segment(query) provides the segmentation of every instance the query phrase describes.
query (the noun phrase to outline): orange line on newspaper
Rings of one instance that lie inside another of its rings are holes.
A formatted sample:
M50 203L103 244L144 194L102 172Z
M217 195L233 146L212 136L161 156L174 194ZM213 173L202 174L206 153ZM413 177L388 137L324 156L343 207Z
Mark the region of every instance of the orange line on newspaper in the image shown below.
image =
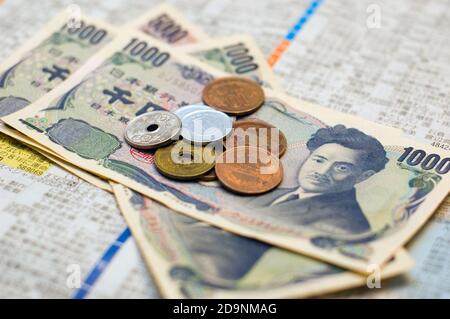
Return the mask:
M290 45L291 41L285 40L283 40L275 49L269 57L268 60L268 64L271 66L273 66L281 57L288 47Z

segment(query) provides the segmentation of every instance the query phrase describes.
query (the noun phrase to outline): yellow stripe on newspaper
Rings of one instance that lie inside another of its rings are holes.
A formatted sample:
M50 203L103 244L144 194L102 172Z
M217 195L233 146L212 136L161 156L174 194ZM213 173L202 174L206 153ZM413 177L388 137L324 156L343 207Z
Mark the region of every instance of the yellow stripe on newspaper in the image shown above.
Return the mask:
M0 164L2 164L14 168L39 176L43 175L52 165L46 158L24 145L3 134L0 133Z

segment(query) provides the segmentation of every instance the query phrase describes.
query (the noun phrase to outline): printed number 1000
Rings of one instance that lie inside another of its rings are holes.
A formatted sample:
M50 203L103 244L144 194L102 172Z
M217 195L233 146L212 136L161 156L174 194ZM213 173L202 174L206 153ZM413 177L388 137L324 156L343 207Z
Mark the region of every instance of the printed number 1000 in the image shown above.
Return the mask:
M437 154L428 154L428 156L424 150L417 149L415 151L413 147L408 147L404 149L404 152L398 159L399 162L403 162L405 160L408 165L412 166L416 166L420 164L420 167L425 170L431 170L435 168L435 171L439 174L445 174L449 172L450 168L450 159L449 157L441 159L441 157Z

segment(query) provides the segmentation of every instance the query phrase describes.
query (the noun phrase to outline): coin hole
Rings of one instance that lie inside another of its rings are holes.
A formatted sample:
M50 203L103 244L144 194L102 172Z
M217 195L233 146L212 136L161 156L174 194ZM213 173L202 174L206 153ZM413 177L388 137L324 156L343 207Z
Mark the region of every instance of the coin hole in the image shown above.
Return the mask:
M147 127L147 131L152 132L156 131L159 127L160 126L156 124L152 124Z
M190 153L179 152L179 156L181 160L181 161L186 162L190 162L194 161L194 154Z

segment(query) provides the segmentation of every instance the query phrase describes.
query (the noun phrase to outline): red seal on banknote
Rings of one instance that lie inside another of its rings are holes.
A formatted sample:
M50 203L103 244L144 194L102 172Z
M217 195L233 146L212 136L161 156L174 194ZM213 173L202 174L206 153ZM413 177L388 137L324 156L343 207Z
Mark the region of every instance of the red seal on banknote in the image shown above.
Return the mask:
M130 155L131 153L132 157L141 162L143 162L149 164L153 164L154 162L154 155L150 153L146 152L143 152L134 148L131 148L130 151Z

